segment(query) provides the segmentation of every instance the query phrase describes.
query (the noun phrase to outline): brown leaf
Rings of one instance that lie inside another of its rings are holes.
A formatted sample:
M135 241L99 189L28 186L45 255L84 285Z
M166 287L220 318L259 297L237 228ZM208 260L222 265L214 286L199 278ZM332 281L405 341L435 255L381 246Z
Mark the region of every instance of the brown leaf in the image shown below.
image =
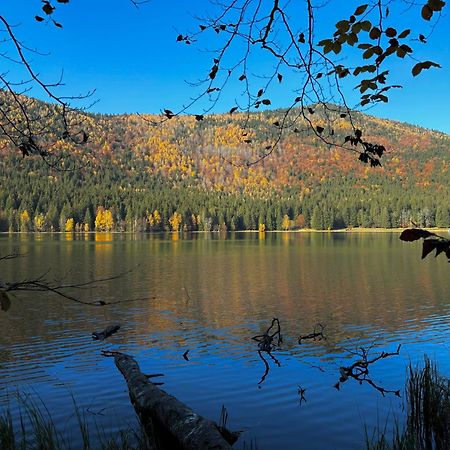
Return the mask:
M216 64L214 64L209 74L209 77L212 81L215 78L218 71L218 65Z
M438 240L434 239L425 239L423 243L422 255L422 259L423 259L430 253L435 249L437 248L440 242Z
M428 21L432 18L433 14L433 11L427 3L426 5L424 5L421 11L421 15L423 19Z
M354 13L355 17L356 16L360 15L364 13L368 6L368 4L364 4L359 6L358 6Z
M45 1L43 6L42 9L47 15L51 15L55 9L48 1Z
M436 247L436 252L435 256L437 257L440 253L445 252L447 255L447 252L450 252L450 241L439 241Z
M0 306L1 310L6 311L4 312L8 311L11 305L11 303L10 299L8 295L5 291L0 291Z
M403 241L410 242L423 238L426 238L433 235L433 233L431 233L426 230L425 230L418 228L414 228L410 229L407 229L402 232L399 238Z

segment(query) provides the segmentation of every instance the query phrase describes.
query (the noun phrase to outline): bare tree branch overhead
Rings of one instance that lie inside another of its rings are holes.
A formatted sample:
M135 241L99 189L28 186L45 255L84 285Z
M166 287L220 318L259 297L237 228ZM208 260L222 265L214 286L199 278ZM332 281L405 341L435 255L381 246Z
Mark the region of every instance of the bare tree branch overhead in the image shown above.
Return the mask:
M48 164L59 169L67 168L64 163L66 154L63 150L65 142L77 146L85 144L89 140L83 125L83 114L86 107L74 106L75 102L90 98L94 91L89 92L84 95L66 96L60 94L58 89L64 86L62 74L54 81L46 81L33 67L33 57L46 57L36 49L24 43L20 38L20 27L10 23L7 17L0 15L0 30L4 37L0 44L1 51L0 56L5 64L10 65L0 73L1 102L0 107L0 137L3 141L3 145L11 144L19 150L23 156L38 155ZM55 8L48 2L43 2L42 11L47 18L58 28L62 28L61 24L53 19L52 15ZM39 102L30 96L38 92L50 103ZM11 75L9 66L20 67L20 75ZM39 15L35 15L35 20L39 22L46 20ZM59 0L58 3L68 3Z
M285 134L312 131L318 139L327 145L355 152L363 163L379 167L385 146L365 140L363 131L353 111L389 101L390 90L402 88L391 68L400 59L414 77L424 70L439 66L437 62L416 60L415 48L426 43L445 6L442 0L432 0L418 4L399 0L375 1L343 7L337 2L325 2L306 0L292 2L252 0L234 0L227 2L214 2L215 11L213 15L198 19L199 30L177 36L179 43L205 45L212 54L210 69L203 80L198 80L199 93L177 111L164 109L164 120L189 112L196 106L204 109L194 117L200 121L226 96L229 85L238 82L242 84L242 97L231 102L227 99L230 114L242 113L249 129L250 113L272 106L279 85L285 83L291 97L290 102L274 119L268 142L254 142L244 134L241 140L253 149L253 157L245 163L253 165L271 154ZM405 11L422 16L424 26L431 22L430 32L400 27L400 20ZM336 131L343 122L349 124L352 132L346 136ZM348 93L351 88L359 92L359 99L352 105ZM317 26L322 22L329 22L332 16L334 23L323 36L323 26Z
M204 46L209 50L210 67L204 78L192 84L193 96L181 109L163 109L163 122L181 114L193 114L201 122L205 114L215 111L219 103L226 102L230 114L241 114L245 129L251 128L250 112L271 108L281 84L290 97L283 110L276 113L263 141L256 141L243 132L242 142L249 147L249 156L243 163L253 165L271 154L285 135L291 133L312 133L326 145L354 152L363 163L379 166L386 147L366 139L354 110L388 102L391 90L402 87L391 69L397 60L415 76L428 69L440 67L438 62L416 59L415 49L426 44L446 5L443 0L428 0L419 4L403 0L379 0L342 7L335 1L323 2L311 0L293 1L232 0L224 2L211 2L212 14L198 18L198 30L177 35L176 41L189 45L195 44ZM62 75L51 81L46 80L33 68L32 56L44 56L20 39L20 29L0 13L0 22L3 39L0 43L0 55L6 65L20 65L23 75L17 78L7 68L0 73L0 134L4 145L11 144L25 156L38 155L54 167L65 168L66 146L83 146L89 138L84 122L86 107L81 105L94 91L82 95L66 96L59 93L63 83ZM37 22L63 28L64 24L56 20L60 8L69 6L70 0L44 0L39 11L30 11ZM401 26L402 16L407 13L421 16L424 30L415 30ZM226 98L229 86L241 83L242 98L231 100ZM49 103L38 103L29 96L38 91ZM352 132L345 134L338 131L345 122ZM352 102L351 88L359 93L358 101ZM129 0L137 8L147 1ZM323 22L331 24L324 28ZM144 120L155 122L143 116Z

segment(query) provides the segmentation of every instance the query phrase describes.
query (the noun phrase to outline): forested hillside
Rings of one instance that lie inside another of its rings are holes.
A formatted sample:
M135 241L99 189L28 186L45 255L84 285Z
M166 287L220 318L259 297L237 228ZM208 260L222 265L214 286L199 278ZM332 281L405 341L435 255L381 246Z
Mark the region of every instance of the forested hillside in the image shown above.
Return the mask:
M84 118L84 126L89 136L88 143L80 148L61 140L53 150L67 153L67 162L75 162L76 170L58 171L48 166L40 158L31 156L23 158L18 149L3 141L0 152L0 231L52 231L110 230L131 231L156 230L222 230L369 227L387 227L408 226L412 220L419 226L450 226L450 136L400 123L357 114L356 120L367 138L386 147L387 151L382 160L383 167L371 167L358 160L358 154L327 146L310 131L288 130L272 154L257 164L249 165L271 141L281 110L249 115L229 114L200 117L175 117L155 126L150 123L161 119L151 116L123 115L119 116L89 115ZM348 122L342 119L334 121L334 132L343 139L350 133ZM320 112L310 119L320 124Z

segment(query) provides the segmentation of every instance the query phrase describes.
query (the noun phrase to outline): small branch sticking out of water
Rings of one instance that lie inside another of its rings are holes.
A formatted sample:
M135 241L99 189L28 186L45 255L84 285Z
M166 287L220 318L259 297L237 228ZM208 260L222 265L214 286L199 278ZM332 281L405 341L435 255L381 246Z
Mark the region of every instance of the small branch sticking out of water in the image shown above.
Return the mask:
M317 323L314 327L313 332L305 335L300 336L298 339L298 343L301 344L303 340L317 340L319 341L326 338L323 333L323 332L325 328L321 323Z
M299 399L299 404L301 405L302 403L307 401L304 395L306 391L306 389L301 387L302 386L298 385L298 394L300 398Z
M368 349L361 347L355 352L351 352L359 357L359 359L349 366L345 367L345 366L339 368L340 373L341 375L338 382L333 386L339 390L340 388L340 384L344 383L350 378L357 380L361 385L364 381L369 384L383 395L390 393L400 397L400 390L388 390L378 385L370 378L369 373L370 365L382 359L393 356L399 355L401 347L400 343L395 352L382 352L376 357L369 359L369 353L373 346L372 344Z
M120 325L119 324L115 324L115 325L108 326L107 328L101 331L95 331L92 333L92 337L94 340L98 340L102 341L107 338L114 334L120 329Z
M252 339L258 342L258 354L260 358L263 362L265 367L265 370L258 384L261 385L264 381L269 372L270 367L266 359L262 353L266 353L273 361L279 367L281 366L280 362L273 356L271 352L278 348L282 342L281 327L278 318L274 318L266 332L261 335L257 335L252 337ZM273 343L276 337L276 344Z
M273 350L277 347L279 347L282 341L281 329L280 324L278 318L273 318L270 326L263 335L259 335L253 336L252 339L258 342L258 347L260 351L269 352ZM273 342L276 336L277 338L277 344L274 346ZM276 331L272 332L274 327L276 327Z

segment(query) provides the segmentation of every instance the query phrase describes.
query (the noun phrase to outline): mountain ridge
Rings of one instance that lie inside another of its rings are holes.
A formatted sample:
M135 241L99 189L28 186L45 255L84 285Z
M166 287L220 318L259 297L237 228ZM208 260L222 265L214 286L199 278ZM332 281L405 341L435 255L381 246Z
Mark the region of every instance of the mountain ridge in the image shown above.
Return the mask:
M449 199L450 195L450 136L443 132L425 129L411 124L355 113L358 124L367 139L385 146L387 150L382 159L383 167L371 168L357 160L358 154L325 146L309 128L299 133L286 133L271 155L253 166L245 162L260 157L260 151L273 137L273 123L280 114L279 110L251 113L248 118L243 113L210 115L199 121L193 116L174 117L157 126L151 126L142 119L155 120L156 116L87 114L83 125L90 137L82 148L61 140L56 142L56 149L78 164L78 169L72 172L59 172L47 166L37 157L20 158L18 150L3 142L0 160L2 176L0 180L0 229L36 229L34 218L43 216L44 229L64 230L68 219L72 218L75 226L94 230L99 208L112 212L114 229L133 230L174 229L279 229L308 227L323 228L366 226L401 226L412 220L424 226L450 226ZM334 120L333 125L336 138L342 140L351 130L344 120ZM25 211L29 214L29 225L21 225L19 215ZM153 225L150 217L156 209L160 215L160 223ZM179 223L169 222L176 212L182 216ZM315 113L314 120L320 123L320 115Z

